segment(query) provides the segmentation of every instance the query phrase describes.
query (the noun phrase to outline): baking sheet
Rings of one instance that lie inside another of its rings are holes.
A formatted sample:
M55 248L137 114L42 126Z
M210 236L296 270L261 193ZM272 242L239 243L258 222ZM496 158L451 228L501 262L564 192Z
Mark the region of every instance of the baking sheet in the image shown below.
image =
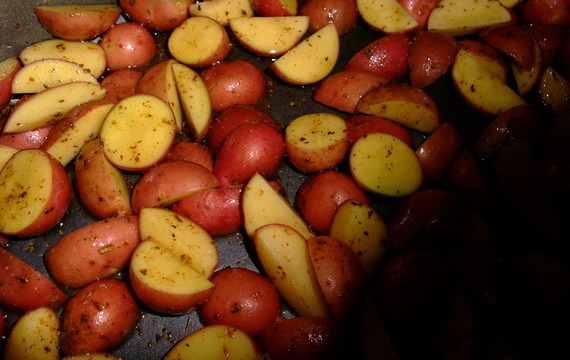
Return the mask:
M163 357L175 343L191 332L201 327L197 312L193 312L182 316L171 316L145 311L139 322L133 335L112 353L125 359L158 359ZM34 5L89 3L109 3L104 0L54 0L50 1L32 0L0 0L0 59L15 56L26 46L51 37L36 20L33 14ZM229 58L242 58L251 61L264 71L268 84L269 95L263 107L284 126L290 121L298 116L313 112L335 112L310 100L314 86L291 86L278 81L266 70L272 59L259 58L244 50L239 46L235 46ZM44 252L56 241L64 235L89 223L95 221L83 208L75 198L68 212L58 226L48 233L36 238L10 241L8 249L47 275L43 259ZM468 145L484 125L480 115L467 109L459 99L446 79L443 79L427 89L438 105L441 113L442 120L454 123ZM257 268L250 255L251 250L242 233L217 238L220 256L219 268L230 266L241 266L253 269ZM341 55L334 71L340 70L352 55L380 35L361 26L341 38ZM290 200L292 201L296 190L305 177L284 164L279 174L280 178ZM393 205L387 200L376 199L374 205L381 213ZM423 141L423 134L413 133L416 143ZM286 317L292 314L284 309ZM15 318L10 316L9 323Z

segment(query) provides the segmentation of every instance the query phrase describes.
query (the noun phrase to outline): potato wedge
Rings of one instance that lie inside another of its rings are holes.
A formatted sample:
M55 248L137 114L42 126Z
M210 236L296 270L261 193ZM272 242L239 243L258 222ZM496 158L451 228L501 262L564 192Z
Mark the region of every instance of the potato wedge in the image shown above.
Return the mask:
M365 23L366 23L374 29L386 33L406 32L418 27L419 24L409 12L402 6L401 1L395 0L356 0L358 11Z
M29 360L36 359L55 360L59 359L59 331L60 321L58 316L53 309L46 307L41 307L36 309L28 311L17 320L7 339L3 359L8 360Z
M326 77L333 69L338 59L340 48L340 42L338 33L334 24L329 24L302 41L270 65L269 69L275 73L279 78L289 83L299 85L305 85L314 83L319 81Z
M176 129L176 119L169 105L157 97L151 95L139 94L124 99L113 107L104 121L100 131L100 136L105 154L111 163L121 169L129 171L144 171L161 160L165 157L174 141Z
M204 17L208 17L214 20L223 26L227 26L230 19L244 17L250 17L254 15L254 12L250 0L210 0L210 1L193 4L190 4L189 9L189 13L191 17L196 17L200 16Z
M330 317L332 313L319 284L310 255L306 239L299 233L287 225L277 224L271 224L260 227L255 233L253 239L257 255L265 272L275 285L279 292L296 313L303 316L319 316Z
M48 39L30 45L22 50L19 55L21 62L25 65L40 59L52 58L70 61L80 65L93 74L96 78L100 78L103 74L107 67L104 50L96 44L91 42L69 41L61 39Z
M392 197L401 197L409 195L418 189L422 183L422 169L419 161L412 148L392 135L380 133L371 133L360 138L353 144L349 155L350 171L356 182L369 191L382 195Z

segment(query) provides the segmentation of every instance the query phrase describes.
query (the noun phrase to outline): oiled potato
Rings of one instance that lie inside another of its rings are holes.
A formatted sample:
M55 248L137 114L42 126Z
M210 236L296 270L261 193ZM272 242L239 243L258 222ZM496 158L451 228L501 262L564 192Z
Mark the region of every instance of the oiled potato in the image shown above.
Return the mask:
M77 355L103 351L119 344L131 333L139 316L138 304L125 283L118 280L107 279L91 283L77 292L66 305L61 316L61 349L65 355Z
M72 288L79 288L97 280L109 277L117 273L125 267L133 251L140 241L138 229L138 220L136 216L127 216L123 217L114 217L89 224L66 235L49 248L45 255L46 265L52 277L60 284ZM69 254L75 254L71 258Z

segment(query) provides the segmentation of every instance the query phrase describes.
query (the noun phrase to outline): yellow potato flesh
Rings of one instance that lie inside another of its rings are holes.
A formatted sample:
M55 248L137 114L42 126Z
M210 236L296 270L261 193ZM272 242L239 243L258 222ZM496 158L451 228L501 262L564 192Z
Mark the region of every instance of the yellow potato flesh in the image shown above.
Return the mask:
M359 257L368 273L372 273L378 268L388 249L388 230L384 221L376 211L368 205L354 201L346 201L340 205L336 211L331 224L330 235L347 243Z
M168 48L172 56L177 60L182 63L190 66L201 63L214 56L223 41L225 29L218 23L208 17L191 17L186 20L170 34L168 41Z
M253 9L249 0L212 0L195 4L190 4L189 9L190 16L200 16L212 18L223 26L227 26L230 19L244 17L250 17L254 15Z
M81 81L98 84L97 78L87 70L75 63L59 59L42 59L24 66L18 72L14 78L12 84L12 93L16 94L27 93L35 93L60 85L72 82L77 82Z
M100 100L105 97L106 91L101 85L85 82L73 82L66 84L60 85L32 95L24 102L20 105L14 108L5 125L4 132L13 133L36 129L46 125L56 123L77 106L91 101Z
M143 170L153 165L164 157L174 140L176 123L174 115L169 105L161 99L151 95L135 95L124 99L113 107L105 119L100 132L100 136L105 154L111 163L120 168L128 170Z
M347 139L347 127L345 121L339 116L329 113L317 113L313 114L307 114L295 119L288 124L286 130L286 138L288 143L297 148L312 151L316 151L331 147Z
M0 143L0 170L4 166L9 159L17 152L19 150L10 146L2 145Z
M212 107L210 95L208 89L199 74L188 66L176 62L172 67L178 94L183 111L185 115L186 121L192 131L192 134L195 141L202 141L205 137L212 119Z
M331 311L325 299L317 279L310 257L306 239L290 227L280 224L269 224L257 230L254 237L254 241L256 252L267 275L275 285L279 292L296 313L303 316L331 316Z
M419 25L417 21L407 12L397 0L357 0L356 2L358 11L365 22L374 28L387 33L392 33L404 31L412 29Z
M182 295L195 294L207 290L215 285L187 264L183 256L173 253L166 247L150 239L146 239L137 248L134 252L130 263L131 271L140 281L148 287L163 293L177 295Z
M473 33L485 27L495 25L506 23L511 20L511 13L496 0L442 0L432 11L428 19L427 28L431 30L443 32L453 36L459 36Z
M88 141L97 137L106 116L114 104L106 103L97 106L72 124L74 126L69 126L63 134L58 139L55 143L45 150L64 166L70 163L79 153L81 149Z
M23 64L26 65L32 62L42 59L47 59L51 58L60 59L76 63L91 72L95 78L100 78L106 69L106 61L104 51L102 47L92 42L86 41L70 41L59 39L48 39L31 45L22 50L19 57Z
M407 196L417 190L422 182L422 171L420 163L413 150L405 143L392 135L381 133L372 133L358 139L352 146L349 156L350 171L355 180L364 188L370 191L384 196L395 197Z
M261 227L268 224L282 224L287 225L294 229L306 238L313 236L314 234L309 228L307 224L293 208L290 204L263 176L256 173L245 186L242 196L242 207L244 218L244 227L249 237L253 237L256 230Z
M271 65L271 69L283 80L293 84L304 85L314 83L323 79L332 71L338 59L340 47L339 37L335 26L332 23L325 26L298 44L282 56Z
M497 115L509 109L517 106L526 104L526 101L522 98L499 77L488 71L486 67L479 62L477 57L466 51L460 50L452 67L452 78L457 88L468 104L478 110L488 114Z
M570 81L567 80L552 67L548 66L543 71L539 79L538 88L538 92L542 102L549 111L555 114L561 113L570 107Z
M226 360L230 359L243 360L258 360L260 357L259 351L248 335L242 331L236 328L224 325L210 325L202 328L191 333L184 338L171 349L164 359L165 360L191 359L192 360Z
M232 19L229 22L230 28L239 41L250 49L259 54L265 56L269 56L282 54L295 46L307 32L309 24L309 16L282 16L280 17L244 17Z
M35 360L39 359L46 360L55 360L59 359L59 326L60 322L56 313L50 308L41 307L28 312L21 316L15 324L7 340L3 360Z
M166 209L158 208L143 208L139 215L139 223L140 235L143 240L149 238L170 250L173 254L186 263L204 277L209 278L215 270L218 263L218 252L212 237L203 229L198 225L185 217Z
M7 234L16 233L26 228L42 215L52 193L53 186L52 165L47 155L42 150L27 150L18 152L8 161L0 173L0 231Z

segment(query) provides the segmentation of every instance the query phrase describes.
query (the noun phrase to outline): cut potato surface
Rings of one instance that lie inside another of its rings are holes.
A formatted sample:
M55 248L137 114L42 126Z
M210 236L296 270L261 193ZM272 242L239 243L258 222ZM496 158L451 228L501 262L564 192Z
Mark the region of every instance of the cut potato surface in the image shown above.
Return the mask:
M22 132L35 129L58 122L74 108L79 105L92 101L104 99L106 91L101 85L85 82L73 82L54 87L32 95L26 100L18 104L10 114L4 128L4 132L11 133Z
M244 17L232 19L229 22L230 29L239 41L250 50L262 56L275 56L280 55L291 49L301 40L308 30L309 24L309 16L258 17Z
M42 59L33 62L22 67L15 76L12 83L12 91L14 94L25 93L36 93L60 85L72 82L76 82L80 81L98 84L98 82L94 75L80 65L69 61L58 59Z
M166 156L175 136L176 121L169 105L161 99L151 95L135 95L121 101L113 107L107 116L101 128L100 135L104 151L110 162L122 169L130 171L142 171L153 165Z
M404 31L412 29L419 25L417 21L407 12L398 0L357 0L356 2L359 13L367 24L376 29L386 33L392 33Z
M354 178L361 186L369 191L382 195L392 197L400 197L409 195L418 189L422 182L422 170L419 161L412 148L399 139L389 134L377 133L371 133L360 138L354 143L349 156L350 170Z
M59 39L50 39L38 42L31 45L22 50L19 57L23 64L26 65L37 60L51 58L59 59L73 62L80 65L89 71L97 78L101 77L106 69L106 64L105 53L102 47L94 43L87 41L83 42L77 41L70 41Z
M314 83L319 81L326 77L333 69L337 62L340 49L339 35L334 24L328 24L298 44L270 65L270 69L281 79L292 84L303 85Z
M250 0L211 0L194 4L190 4L189 8L189 12L192 17L201 16L212 18L223 26L227 26L230 19L245 17L250 17L254 15L254 12Z

